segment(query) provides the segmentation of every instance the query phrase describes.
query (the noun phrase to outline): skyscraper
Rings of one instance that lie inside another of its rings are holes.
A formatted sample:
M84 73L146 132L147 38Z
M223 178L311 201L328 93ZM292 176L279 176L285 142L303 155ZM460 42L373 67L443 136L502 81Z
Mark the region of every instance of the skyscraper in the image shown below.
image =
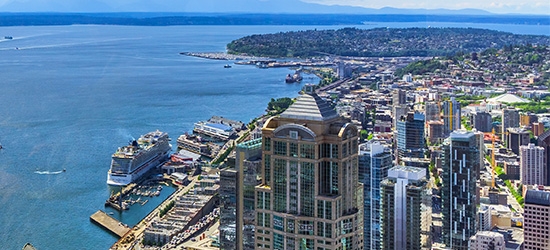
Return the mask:
M431 246L431 189L427 187L426 173L426 169L406 166L395 166L388 171L388 177L382 181L381 186L381 243L381 249L393 250L394 249L429 249Z
M472 114L472 119L473 127L479 131L484 132L491 132L492 130L492 118L490 114L486 112L477 112Z
M395 106L405 104L407 103L406 96L406 90L399 89L395 89L393 93L393 98L392 102L393 106Z
M511 150L517 155L519 155L519 150L520 146L529 144L530 140L529 131L526 130L521 128L508 128L507 130L507 134L505 135L505 139L507 148Z
M547 182L546 185L550 185L550 163L549 165L550 159L550 130L548 130L544 132L537 138L537 145L543 147L545 151L544 157L544 161L546 172L546 178Z
M380 220L380 184L383 179L387 177L388 171L393 165L393 160L390 148L382 145L378 142L368 142L360 145L359 160L359 179L363 184L363 194L364 228L364 249L380 249L380 231L381 227Z
M547 182L546 177L546 167L544 163L544 148L535 145L530 143L526 146L520 146L520 180L522 184L527 185L543 185Z
M255 217L254 208L254 189L259 180L258 171L261 166L261 150L262 140L259 138L238 144L236 148L236 157L235 166L226 168L220 171L220 188L219 192L220 198L220 247L223 249L235 249L239 250L246 249L254 249L254 221Z
M515 127L519 127L520 119L518 110L513 108L507 108L502 110L502 123L501 127L502 127L501 133L506 134L508 128Z
M363 249L363 221L360 212L362 201L362 184L358 182L358 134L357 127L340 117L330 105L314 93L313 85L306 85L304 93L285 111L276 117L269 118L262 128L263 148L262 183L255 188L256 206L255 249Z
M447 136L453 131L461 128L461 107L460 102L456 101L454 97L451 97L450 100L446 101L443 102L443 111L444 131L444 135Z
M424 114L410 112L397 121L397 152L396 156L399 159L404 157L423 158L425 150L424 119Z
M525 195L524 212L524 249L529 250L550 249L550 192L535 190L527 190Z
M442 166L443 170L441 191L443 220L442 237L445 244L452 249L468 249L469 238L476 233L476 205L477 195L476 182L478 177L477 172L479 171L480 157L479 147L474 133L461 130L451 133L449 138L446 139L443 145Z
M440 108L437 102L427 102L425 105L425 118L426 122L431 121L437 121L441 120Z

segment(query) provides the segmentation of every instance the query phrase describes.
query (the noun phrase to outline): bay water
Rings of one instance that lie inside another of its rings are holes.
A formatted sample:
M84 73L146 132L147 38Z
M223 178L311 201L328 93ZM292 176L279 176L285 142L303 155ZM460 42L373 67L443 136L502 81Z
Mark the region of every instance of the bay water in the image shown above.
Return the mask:
M337 26L180 26L156 27L77 25L73 26L46 26L0 27L0 142L4 148L0 152L0 249L20 249L28 241L39 249L107 249L116 241L115 237L89 221L89 215L104 207L104 202L111 192L105 181L112 153L131 139L157 129L168 132L175 147L175 139L181 134L192 130L193 123L217 115L247 123L253 118L263 114L270 98L295 97L303 84L285 84L285 76L294 71L284 68L264 69L222 61L183 56L178 52L224 52L226 43L246 35L296 30L343 28ZM467 27L488 28L522 34L550 34L549 26L437 23L370 23L357 28L390 27ZM168 188L161 197L140 209L132 209L116 216L131 226L147 214L148 210L169 194ZM318 79L306 76L306 82L317 83ZM13 36L11 40L1 40L5 36ZM223 68L226 63L232 64L232 68Z

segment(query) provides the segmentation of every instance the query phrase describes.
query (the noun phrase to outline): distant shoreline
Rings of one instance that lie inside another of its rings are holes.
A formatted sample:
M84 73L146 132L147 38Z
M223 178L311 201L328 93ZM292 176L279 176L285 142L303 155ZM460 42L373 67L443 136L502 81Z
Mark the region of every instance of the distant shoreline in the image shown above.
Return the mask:
M375 22L439 22L504 24L527 25L539 25L543 26L550 25L550 16L536 15L437 15L431 14L427 15L411 14L376 14L372 15L354 14L224 14L202 13L17 13L5 12L0 14L0 26L41 26L64 25L116 25L139 26L164 26L187 25L358 25Z

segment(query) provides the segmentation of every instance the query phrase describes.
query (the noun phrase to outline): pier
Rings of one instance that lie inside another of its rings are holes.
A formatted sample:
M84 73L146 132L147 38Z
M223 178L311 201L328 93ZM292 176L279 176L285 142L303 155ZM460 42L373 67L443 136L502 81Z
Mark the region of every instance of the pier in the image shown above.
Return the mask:
M90 216L90 220L95 223L96 223L106 229L118 236L123 237L126 233L130 231L130 228L120 222L112 217L108 215L104 212L100 210L97 211L97 212Z

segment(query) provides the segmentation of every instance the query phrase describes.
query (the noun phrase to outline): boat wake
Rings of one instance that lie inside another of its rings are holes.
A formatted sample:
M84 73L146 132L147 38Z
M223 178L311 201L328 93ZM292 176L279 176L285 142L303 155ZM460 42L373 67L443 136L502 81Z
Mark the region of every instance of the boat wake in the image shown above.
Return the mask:
M60 174L64 172L63 170L59 171L35 171L34 173L42 175L55 175Z

